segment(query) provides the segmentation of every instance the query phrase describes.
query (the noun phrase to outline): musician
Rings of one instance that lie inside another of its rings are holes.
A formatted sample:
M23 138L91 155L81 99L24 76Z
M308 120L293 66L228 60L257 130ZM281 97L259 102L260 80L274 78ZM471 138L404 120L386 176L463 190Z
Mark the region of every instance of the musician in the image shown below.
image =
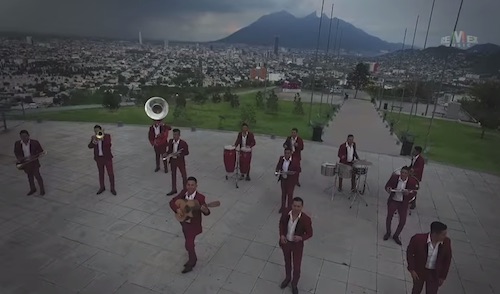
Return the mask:
M355 160L359 160L359 157L357 153L356 144L354 141L354 136L351 134L349 134L346 142L339 146L338 155L340 163L352 166ZM351 191L355 193L356 185L356 176L353 172L351 179ZM342 191L342 187L343 179L339 176L339 183L338 192Z
M94 129L95 135L91 136L91 140L87 147L94 150L94 160L96 161L99 175L99 181L100 187L96 194L99 195L105 191L104 175L106 170L109 178L111 191L112 195L117 195L115 188L115 181L113 167L113 156L111 150L112 143L111 142L111 134L105 134L101 126L95 124ZM103 132L104 136L102 139L98 139L96 136L99 132Z
M173 129L173 139L169 139L167 155L172 155L169 160L171 170L172 188L171 192L167 193L167 197L173 195L177 193L177 168L180 172L183 180L183 186L185 186L187 181L186 170L185 156L189 155L188 145L185 140L180 139L180 129Z
M301 170L300 163L299 159L292 157L292 150L286 148L284 151L284 156L280 156L275 170L276 173L283 172L296 172L293 174L280 174L278 181L281 182L281 207L278 213L281 213L287 209L287 207L290 211L291 207L294 189L298 180L298 175Z
M43 153L44 151L39 141L31 139L28 130L20 130L20 140L16 141L14 145L14 153L17 159L18 163L29 161ZM26 194L29 196L32 195L37 191L35 184L34 179L36 179L40 190L40 195L44 197L45 193L44 183L40 171L40 163L37 157L37 159L25 164L23 168L24 172L27 174L30 187L30 191Z
M168 141L168 133L171 128L170 126L165 124L160 120L155 120L152 126L150 126L148 134L148 138L155 151L155 157L156 165L155 172L158 172L160 169L160 162L162 155L166 153L167 149ZM168 174L168 162L164 161L164 172Z
M302 212L303 204L303 199L299 197L294 197L292 208L288 213L283 213L279 222L279 227L280 239L279 243L284 255L286 277L281 284L280 288L285 289L291 280L293 294L297 294L298 292L297 284L300 277L302 256L303 254L304 242L313 236L312 222L309 216ZM292 274L292 261L293 263L293 277Z
M301 158L301 153L304 148L304 144L303 139L298 136L298 129L296 128L292 128L291 132L291 136L287 137L283 145L285 149L289 148L292 152L293 157L297 159L300 164ZM299 181L299 177L300 175L301 174L297 175L297 186L299 187L301 186Z
M411 170L411 174L417 178L419 182L421 182L425 163L425 159L422 155L422 147L420 146L415 146L414 148L412 161L410 166ZM416 199L410 204L410 209L415 209L416 207Z
M256 144L255 138L253 133L249 131L248 125L244 122L241 127L241 132L239 132L236 140L234 144L235 147L246 147L253 148ZM249 170L247 174L246 175L246 181L250 181L249 173L250 171L250 167ZM250 158L250 164L251 162L251 156ZM243 179L244 175L242 175Z
M447 226L440 222L436 221L431 224L429 233L415 234L411 239L407 249L407 258L408 268L413 280L413 285L412 294L420 294L425 284L426 294L437 294L439 288L444 282L448 274L452 258L451 240L447 236Z
M184 267L182 273L187 273L191 271L196 264L197 260L195 249L195 240L196 236L202 233L202 214L207 216L211 213L205 201L205 196L198 192L197 191L197 179L194 177L189 177L186 182L185 189L175 197L171 199L170 204L171 209L176 213L181 215L182 212L175 202L179 199L193 200L197 200L201 206L201 211L197 210L193 211L193 218L187 219L181 223L181 225L185 240L185 248L188 253L189 258Z
M386 184L385 188L389 195L387 203L386 233L382 239L387 240L391 237L391 225L394 214L397 210L399 217L399 224L393 236L393 240L399 245L402 245L399 235L404 227L406 222L409 203L412 198L416 195L416 191L418 188L418 183L414 178L410 177L409 178L410 168L406 166L401 169L400 175L393 174ZM393 190L397 190L397 192L393 192Z

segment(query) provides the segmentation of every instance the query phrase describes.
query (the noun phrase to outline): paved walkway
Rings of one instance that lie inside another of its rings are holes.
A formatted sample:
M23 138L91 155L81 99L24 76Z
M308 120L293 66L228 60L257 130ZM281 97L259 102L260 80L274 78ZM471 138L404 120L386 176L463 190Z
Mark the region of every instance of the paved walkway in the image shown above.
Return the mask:
M325 144L338 147L341 144L346 141L348 134L353 134L359 150L376 153L394 155L399 155L401 146L397 144L398 140L395 135L390 135L389 130L382 121L374 106L369 100L353 99L347 99L344 103L339 111L333 120L325 130L322 138ZM364 92L360 92L357 96L362 96ZM354 97L353 93L350 97Z
M168 205L169 175L153 172L153 153L146 139L146 127L103 125L113 137L114 161L118 195L113 197L108 191L96 197L97 182L96 167L87 146L94 124L46 122L39 124L29 122L0 137L0 293L80 294L151 294L155 293L176 294L266 294L291 293L290 289L280 290L279 285L284 273L282 253L278 246L279 187L273 174L275 163L282 151L282 140L258 136L254 152L251 182L241 182L239 190L225 180L222 158L222 146L233 142L235 134L199 130L195 132L184 130L182 135L190 145L187 170L189 174L199 178L199 190L211 200L220 200L223 204L203 220L204 231L197 240L198 264L193 272L181 276L180 271L186 258L181 230ZM407 163L407 159L385 155L360 152L362 157L375 163L368 174L369 192L366 198L370 206L358 205L349 210L347 198L340 194L333 202L323 191L331 179L320 176L320 166L323 161L335 160L336 148L306 141L303 164L302 188L296 188L296 195L305 198L305 210L313 219L314 237L306 243L299 287L302 293L329 294L390 294L409 293L411 282L405 267L405 249L390 241L383 241L386 195L383 186L391 171ZM428 231L429 223L438 219L448 224L454 252L452 269L439 294L500 293L500 233L498 216L500 179L486 174L431 163L426 168L418 208L409 219L401 238L405 246L413 233ZM43 198L26 197L27 181L23 173L15 169L12 146L21 128L27 128L49 153L41 161L48 194Z

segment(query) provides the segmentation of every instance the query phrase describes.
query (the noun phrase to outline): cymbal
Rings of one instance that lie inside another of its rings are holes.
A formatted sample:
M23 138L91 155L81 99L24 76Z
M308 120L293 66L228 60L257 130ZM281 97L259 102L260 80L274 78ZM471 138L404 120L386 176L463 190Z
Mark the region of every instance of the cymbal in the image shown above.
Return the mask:
M354 164L365 165L369 166L373 165L373 163L369 161L365 160L358 160L354 162Z

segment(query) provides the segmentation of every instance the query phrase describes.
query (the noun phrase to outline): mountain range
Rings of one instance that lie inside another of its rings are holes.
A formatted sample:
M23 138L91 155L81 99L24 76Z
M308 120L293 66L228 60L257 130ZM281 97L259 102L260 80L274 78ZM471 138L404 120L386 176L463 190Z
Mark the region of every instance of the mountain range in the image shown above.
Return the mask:
M273 46L275 37L279 37L279 47L310 49L316 48L320 18L314 12L307 16L300 18L293 15L286 11L281 11L263 16L251 24L224 38L217 41L223 43ZM376 54L384 52L390 52L401 49L402 44L393 43L387 42L377 37L371 35L347 22L337 18L333 18L331 34L330 49L338 48L339 42L341 48L351 52L371 54ZM320 42L320 49L325 50L327 46L330 22L330 18L323 14ZM335 42L335 37L337 22L339 23L339 28L337 36L337 42Z

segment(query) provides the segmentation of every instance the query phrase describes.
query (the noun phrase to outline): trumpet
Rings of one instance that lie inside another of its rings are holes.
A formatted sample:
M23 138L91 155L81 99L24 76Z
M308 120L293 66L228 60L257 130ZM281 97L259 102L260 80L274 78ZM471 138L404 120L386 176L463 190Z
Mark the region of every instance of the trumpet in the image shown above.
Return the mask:
M95 135L95 138L98 140L102 140L104 137L104 130L102 130L98 131Z
M180 155L183 149L182 148L177 151L169 154L166 153L162 155L162 160L165 161L173 157L174 158L175 158Z

